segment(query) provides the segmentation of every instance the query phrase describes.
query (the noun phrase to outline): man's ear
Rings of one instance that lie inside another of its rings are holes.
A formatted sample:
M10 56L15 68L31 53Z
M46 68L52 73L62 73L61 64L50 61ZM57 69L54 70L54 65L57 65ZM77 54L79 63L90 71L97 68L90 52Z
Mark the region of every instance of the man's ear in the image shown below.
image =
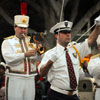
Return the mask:
M57 39L58 35L59 34L55 34L55 38Z
M15 25L14 27L14 31L16 29Z

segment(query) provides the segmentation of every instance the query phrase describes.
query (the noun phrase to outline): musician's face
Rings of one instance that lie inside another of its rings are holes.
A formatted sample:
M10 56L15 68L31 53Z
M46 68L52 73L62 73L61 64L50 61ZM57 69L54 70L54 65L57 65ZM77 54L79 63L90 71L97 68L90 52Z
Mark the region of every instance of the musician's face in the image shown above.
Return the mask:
M67 45L71 40L71 33L65 33L67 34L63 33L60 33L58 37L57 35L58 42L62 45L66 47Z
M17 27L19 26L15 27L14 26L15 33L18 38L23 38L23 34L26 35L27 35L28 29L29 28Z

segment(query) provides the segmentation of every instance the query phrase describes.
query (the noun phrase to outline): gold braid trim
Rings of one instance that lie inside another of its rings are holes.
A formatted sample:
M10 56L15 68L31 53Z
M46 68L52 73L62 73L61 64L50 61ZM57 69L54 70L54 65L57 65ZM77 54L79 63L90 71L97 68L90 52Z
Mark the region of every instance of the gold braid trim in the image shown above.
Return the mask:
M72 46L75 50L78 55L79 60L80 64L81 67L81 58L79 53L77 49L73 44Z
M97 54L91 57L93 59L99 57L100 57L100 54Z

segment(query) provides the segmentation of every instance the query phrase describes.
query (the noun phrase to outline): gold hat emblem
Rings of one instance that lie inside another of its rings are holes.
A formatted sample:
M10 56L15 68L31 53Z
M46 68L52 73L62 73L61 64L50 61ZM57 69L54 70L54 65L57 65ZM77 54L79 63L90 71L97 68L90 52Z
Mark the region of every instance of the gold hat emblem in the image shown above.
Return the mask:
M22 20L22 23L26 23L27 21L27 19L26 18L22 18L21 22Z

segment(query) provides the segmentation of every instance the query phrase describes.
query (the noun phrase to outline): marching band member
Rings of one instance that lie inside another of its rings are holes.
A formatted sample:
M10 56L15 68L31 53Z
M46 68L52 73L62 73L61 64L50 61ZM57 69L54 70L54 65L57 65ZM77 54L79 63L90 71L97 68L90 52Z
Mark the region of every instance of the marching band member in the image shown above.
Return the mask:
M100 34L97 39L97 48L99 52L99 53L91 57L91 58L88 64L88 67L87 67L90 74L92 75L95 80L97 85L95 95L95 100L100 100L100 94L99 96L100 92Z
M36 73L36 67L37 53L36 49L33 50L32 46L36 44L31 45L30 41L30 37L28 35L27 37L29 22L29 16L23 15L17 15L15 16L14 17L14 28L15 34L14 36L10 36L6 38L5 39L2 44L2 54L7 66L6 77L7 75L6 84L6 99L9 100L34 100L35 98L35 78L34 80Z
M57 39L57 45L53 48L47 51L44 55L40 64L38 68L39 68L39 72L41 76L43 76L47 75L49 81L51 85L50 89L48 93L48 100L79 100L78 96L77 95L77 88L80 74L79 73L79 65L80 67L79 54L81 58L82 58L88 54L92 53L90 47L97 38L99 33L100 33L100 15L99 17L95 19L96 26L95 27L93 31L87 39L82 43L77 43L73 48L73 45L68 45L71 40L71 34L72 22L68 21L66 21L60 22L53 26L50 30L51 33L54 33Z

